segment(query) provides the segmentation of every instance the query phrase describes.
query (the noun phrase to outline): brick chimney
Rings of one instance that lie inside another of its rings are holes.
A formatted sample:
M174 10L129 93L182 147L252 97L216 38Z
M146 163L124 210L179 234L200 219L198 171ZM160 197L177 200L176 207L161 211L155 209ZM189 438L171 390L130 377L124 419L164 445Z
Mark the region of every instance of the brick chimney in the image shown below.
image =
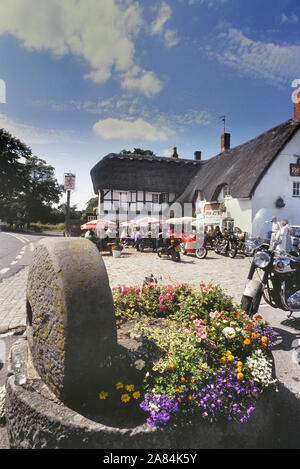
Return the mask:
M173 149L173 152L171 156L173 158L178 158L179 156L177 152L177 148L175 146Z
M221 152L225 151L230 149L230 140L231 134L227 133L223 133L221 136Z
M194 160L196 161L200 161L201 159L201 152L199 151L195 151L194 154Z
M293 93L294 111L294 118L300 121L300 88L297 88Z

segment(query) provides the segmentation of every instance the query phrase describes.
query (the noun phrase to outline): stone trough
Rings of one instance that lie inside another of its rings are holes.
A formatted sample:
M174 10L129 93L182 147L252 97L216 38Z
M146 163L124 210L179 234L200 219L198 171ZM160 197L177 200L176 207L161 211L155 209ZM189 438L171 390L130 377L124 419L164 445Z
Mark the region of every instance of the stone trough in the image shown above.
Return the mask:
M88 240L73 238L41 240L35 250L28 277L27 294L27 326L26 337L15 343L11 351L11 373L7 380L6 417L11 448L63 448L94 449L171 448L260 448L266 442L272 429L272 419L274 415L274 403L267 394L260 399L251 420L244 425L230 422L226 425L212 425L195 422L181 426L173 425L163 428L150 427L140 416L135 420L131 418L121 424L118 419L108 418L110 410L102 415L98 412L94 401L100 390L117 378L117 371L113 365L120 354L126 355L126 347L118 342L112 295L104 263L96 247ZM129 377L132 370L125 370Z

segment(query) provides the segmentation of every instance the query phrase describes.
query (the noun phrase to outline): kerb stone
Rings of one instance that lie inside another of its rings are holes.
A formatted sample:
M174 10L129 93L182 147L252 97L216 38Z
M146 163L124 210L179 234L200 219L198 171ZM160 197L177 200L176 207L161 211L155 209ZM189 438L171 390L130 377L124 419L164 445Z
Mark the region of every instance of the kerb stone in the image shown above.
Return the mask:
M79 238L64 238L60 239L46 239L39 242L34 252L28 276L27 291L27 336L33 364L42 380L60 400L66 403L84 402L89 392L93 392L110 379L109 370L106 366L114 352L117 342L117 336L112 295L104 263L98 251L91 241Z

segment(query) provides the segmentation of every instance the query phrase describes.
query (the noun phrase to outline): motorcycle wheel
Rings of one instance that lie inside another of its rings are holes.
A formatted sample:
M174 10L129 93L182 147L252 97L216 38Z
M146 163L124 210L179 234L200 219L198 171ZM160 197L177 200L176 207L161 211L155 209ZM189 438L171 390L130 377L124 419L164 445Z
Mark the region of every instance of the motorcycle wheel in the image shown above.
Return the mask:
M163 250L159 249L157 251L158 258L159 256L161 259L162 255L162 251Z
M216 254L220 254L221 252L221 246L217 244L217 246L216 244L214 250Z
M196 249L195 254L198 259L203 259L207 256L207 252L208 252L206 247L202 246L201 248Z
M176 251L173 250L171 253L171 257L173 261L178 262L180 261L180 253Z
M237 249L236 248L234 249L229 249L228 254L230 258L234 258L235 257L237 253Z
M181 252L183 255L187 255L187 254L185 250L184 244L182 242L181 247Z

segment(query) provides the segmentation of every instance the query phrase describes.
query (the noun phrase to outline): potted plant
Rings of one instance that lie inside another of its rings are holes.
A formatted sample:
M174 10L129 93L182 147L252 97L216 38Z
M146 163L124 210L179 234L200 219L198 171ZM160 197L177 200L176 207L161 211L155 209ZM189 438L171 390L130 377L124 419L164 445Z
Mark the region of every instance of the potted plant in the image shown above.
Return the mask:
M226 207L224 203L221 203L218 208L218 211L220 215L226 212L227 208L226 210Z
M285 203L282 197L278 197L276 201L275 202L275 207L278 208L283 208L285 205Z
M118 258L121 256L121 252L123 248L118 238L116 238L114 245L112 247L112 251L113 257Z

